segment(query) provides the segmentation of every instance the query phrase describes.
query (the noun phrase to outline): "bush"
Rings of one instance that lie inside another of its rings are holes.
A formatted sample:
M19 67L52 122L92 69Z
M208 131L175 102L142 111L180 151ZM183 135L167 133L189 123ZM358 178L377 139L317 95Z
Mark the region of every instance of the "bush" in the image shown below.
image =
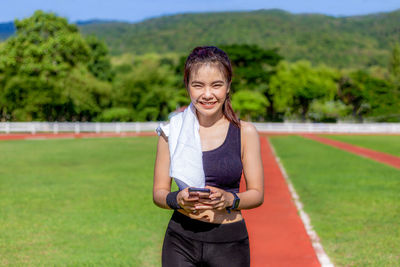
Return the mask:
M121 107L116 107L112 108L106 109L96 118L96 121L103 122L123 122L132 121L134 117L134 113L133 110L127 108Z
M345 116L350 113L349 107L339 101L328 101L324 102L316 100L312 102L308 116L311 121L316 122L337 122L337 120L341 117Z

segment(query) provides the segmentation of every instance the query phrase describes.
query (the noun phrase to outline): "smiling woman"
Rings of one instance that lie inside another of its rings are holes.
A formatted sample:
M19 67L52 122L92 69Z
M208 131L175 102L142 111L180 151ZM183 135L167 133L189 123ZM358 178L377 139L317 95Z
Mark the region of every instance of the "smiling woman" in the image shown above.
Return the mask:
M192 102L197 109L200 95L202 98L203 107L213 106L212 104L222 103L222 110L218 105L219 109L227 120L233 123L238 127L240 127L240 123L232 108L230 98L230 88L232 80L232 67L229 59L225 52L215 47L196 47L189 56L186 62L184 72L184 82L190 96Z
M222 113L222 107L229 92L229 84L225 80L224 76L215 65L211 64L207 64L199 68L198 68L196 72L191 74L191 80L188 91L192 102L196 108L199 120L203 119L205 117L221 117Z
M168 139L161 135L158 144L154 175L153 198L155 204L160 207L175 210L167 229L163 245L162 258L163 266L250 266L249 242L246 226L240 210L255 208L263 203L263 174L258 133L253 125L247 122L239 121L231 106L229 95L232 75L232 68L228 57L225 52L215 47L208 46L195 48L186 60L184 74L184 81L191 100L190 107L194 107L194 112L198 122L198 133L201 145L202 163L205 179L205 188L184 187L175 192L170 192L171 187L170 166L171 160ZM242 171L246 182L246 191L239 193L239 187ZM186 126L179 129L189 129L187 134L192 134L193 140L197 134L193 129Z

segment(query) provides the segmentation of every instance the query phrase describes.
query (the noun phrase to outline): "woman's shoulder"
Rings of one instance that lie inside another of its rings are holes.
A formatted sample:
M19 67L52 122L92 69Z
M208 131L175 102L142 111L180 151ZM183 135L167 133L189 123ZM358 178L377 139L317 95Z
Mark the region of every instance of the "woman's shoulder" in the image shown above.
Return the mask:
M241 135L241 150L242 160L245 154L244 151L252 151L258 147L259 145L259 137L258 132L255 126L250 122L242 121L241 119L240 123L241 125L240 129Z
M255 126L251 122L243 121L241 119L240 123L241 129L241 135L244 137L253 137L258 136L258 132Z

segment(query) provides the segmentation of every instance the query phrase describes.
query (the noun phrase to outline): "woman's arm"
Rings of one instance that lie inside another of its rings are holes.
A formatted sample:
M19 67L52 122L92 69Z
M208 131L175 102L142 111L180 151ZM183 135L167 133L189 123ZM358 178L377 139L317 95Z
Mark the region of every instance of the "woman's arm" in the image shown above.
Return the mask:
M239 209L249 209L254 208L259 206L263 203L264 199L264 174L261 156L260 139L257 131L254 125L248 122L241 121L241 140L243 149L242 153L242 160L244 176L246 183L246 191L238 194L238 196L240 199Z
M153 202L159 207L167 209L171 209L168 205L166 201L167 195L170 193L172 180L169 175L170 159L169 149L167 139L161 136L158 141L156 158L154 171L153 192ZM190 195L187 188L178 193L177 197L177 201L180 206L187 211L190 212L194 211L194 206L197 202L199 198L198 194L194 194Z
M162 208L169 209L169 207L166 202L166 197L169 192L170 194L171 184L171 179L169 176L169 167L170 163L169 148L166 139L160 136L158 140L156 158L154 170L153 193L153 202L158 206Z

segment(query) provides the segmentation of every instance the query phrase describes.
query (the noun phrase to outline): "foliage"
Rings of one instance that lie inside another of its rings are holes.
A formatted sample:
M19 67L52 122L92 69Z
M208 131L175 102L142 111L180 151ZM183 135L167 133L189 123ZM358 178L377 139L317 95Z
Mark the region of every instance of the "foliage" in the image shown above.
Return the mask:
M339 81L339 85L338 92L339 98L347 105L352 106L352 114L355 119L362 122L362 115L368 112L370 107L366 100L366 96L367 92L366 91L364 82L363 82L368 74L364 71L360 70L355 72L354 72L347 76L342 76Z
M110 61L108 57L108 49L105 43L101 41L94 35L89 35L91 36L86 37L86 41L90 48L90 61L88 64L88 68L93 75L98 78L105 81L112 81L114 77L115 73L113 72L112 67Z
M232 98L232 106L235 111L239 113L239 115L243 117L247 120L258 120L265 117L265 110L269 103L266 97L262 94L260 92L247 90L242 90L235 93Z
M283 59L276 49L263 49L256 45L236 44L223 46L221 48L226 51L232 63L234 72L234 78L232 82L232 87L233 91L245 90L248 92L252 91L261 93L265 96L260 99L267 100L268 105L263 105L266 108L262 114L258 111L258 115L269 120L276 120L278 116L275 108L273 94L268 86L271 77L275 74L278 63Z
M75 67L66 78L60 81L60 87L63 88L62 95L64 101L62 106L64 109L58 113L60 120L71 120L88 121L93 120L104 108L110 106L110 97L112 92L112 88L110 84L106 82L97 79L89 72L85 66L83 66L79 69Z
M326 101L316 100L311 103L308 116L312 122L337 122L341 118L345 117L349 112L348 107L343 102L339 101Z
M344 103L352 108L352 116L358 121L363 121L363 117L368 116L372 118L376 121L400 121L400 91L389 81L374 77L371 74L364 70L359 70L348 73L350 74L343 74L339 81L339 85L338 96Z
M273 94L276 105L278 109L291 113L300 114L302 121L306 120L309 110L310 105L314 99L324 99L328 100L333 98L336 90L336 85L335 81L336 73L332 70L322 66L317 68L312 67L309 61L300 61L291 64L283 61L278 65L276 75L271 78L270 87Z
M188 104L189 99L186 95L186 89L177 87L179 77L175 74L173 69L168 65L161 65L162 59L156 58L149 58L143 57L136 62L133 67L131 72L124 73L120 73L117 80L114 85L113 98L113 106L119 107L123 107L134 110L134 121L161 120L166 120L170 112L174 111L177 107Z
M395 83L393 83L389 80L385 80L370 76L368 79L364 81L367 91L367 101L370 107L370 111L367 118L369 120L380 122L400 122L400 87L397 87Z
M396 86L400 89L400 44L398 43L396 43L393 47L392 52L390 58L389 65L389 69L391 76L392 79Z
M203 36L213 36L219 29L215 14L200 14L180 15L154 19L137 24L135 30L146 30L146 37L139 33L141 44L153 39L151 34L163 30L164 44L172 52L163 54L151 53L140 55L128 53L110 58L105 42L91 34L83 38L76 25L69 24L66 19L58 17L54 14L37 11L30 18L15 21L16 34L0 45L0 121L133 121L166 120L177 108L188 105L189 99L183 84L183 67L188 51L181 53L190 43L190 32L180 44L178 49L170 43L168 35L175 32L173 42L181 39L182 35L171 30L171 25L179 26L184 20L186 28L200 30L203 25L195 25L187 19L192 18L197 22L208 21L208 27L215 26L215 31L197 32L199 46L210 42ZM277 42L267 48L265 44L259 45L252 41L252 31L245 32L240 26L231 34L229 25L242 22L267 20L272 24L285 18L286 25L294 25L305 31L299 33L287 28L283 33L295 36L315 49L311 54L304 49L300 55L304 58L317 56L323 45L332 50L339 47L344 54L338 55L332 52L339 63L342 56L350 58L346 51L347 43L341 43L348 35L337 32L323 32L318 37L318 42L312 40L312 32L304 26L319 23L316 32L322 27L328 31L335 23L358 38L356 44L364 35L364 30L354 34L353 26L361 30L366 25L375 30L377 26L373 22L377 19L392 25L385 14L374 17L360 17L358 22L353 18L333 18L312 15L306 16L277 11L260 11L248 13L220 13L218 22L230 21L218 37L224 39L227 35L231 41L219 42L231 59L234 72L232 84L233 106L244 118L261 121L279 121L290 119L310 120L315 122L345 120L351 116L354 121L400 121L400 45L392 39L393 47L391 56L385 56L389 64L384 68L377 65L370 65L366 68L333 69L324 65L313 65L310 61L302 60L291 63L282 60L287 48L293 49L298 45L290 42L289 35L284 46ZM101 24L88 24L81 27L93 27L104 26L102 33L112 32L112 22L106 25ZM364 42L363 47L367 51L375 45ZM386 47L385 39L381 37L379 47ZM240 34L241 40L235 40L236 30ZM276 28L265 28L270 31L277 35ZM128 29L121 42L130 36ZM219 39L214 37L212 44L216 44ZM325 61L325 56L319 56L318 60ZM122 30L127 25L118 24ZM262 37L261 29L257 34ZM239 21L229 20L235 17ZM146 49L152 50L150 44ZM399 14L393 13L393 18ZM243 19L243 14L249 15ZM332 43L332 37L337 39Z
M120 107L114 107L107 109L103 110L101 114L96 118L96 121L105 122L114 122L116 121L121 122L125 122L130 121L134 119L134 111L128 108Z
M277 52L277 49L264 50L256 45L236 44L234 45L229 45L221 47L228 55L232 63L234 71L234 76L235 78L232 83L232 90L256 90L262 93L266 92L270 77L274 74L274 68L282 58Z
M88 44L78 31L76 26L68 23L66 19L58 17L54 14L37 11L33 16L20 21L16 19L15 24L17 31L16 35L8 39L0 51L0 116L2 120L46 120L50 121L59 120L91 120L101 109L108 104L108 95L110 91L110 85L97 80L88 70L87 61L90 66L95 66L98 59L105 54L97 55L97 49L93 47L93 40ZM94 67L90 69L96 74Z
M323 63L333 67L342 68L355 67L359 68L377 65L387 67L391 44L399 41L398 24L400 16L400 10L387 13L382 13L360 16L336 17L317 14L293 14L279 10L259 10L250 12L223 12L180 14L149 19L135 24L117 22L111 23L101 23L82 25L81 29L84 34L94 34L106 42L110 48L111 53L115 55L129 52L135 54L158 53L174 52L188 54L192 48L199 45L210 44L219 46L237 44L257 45L263 49L278 47L281 55L288 61L293 62L304 59L316 64Z

